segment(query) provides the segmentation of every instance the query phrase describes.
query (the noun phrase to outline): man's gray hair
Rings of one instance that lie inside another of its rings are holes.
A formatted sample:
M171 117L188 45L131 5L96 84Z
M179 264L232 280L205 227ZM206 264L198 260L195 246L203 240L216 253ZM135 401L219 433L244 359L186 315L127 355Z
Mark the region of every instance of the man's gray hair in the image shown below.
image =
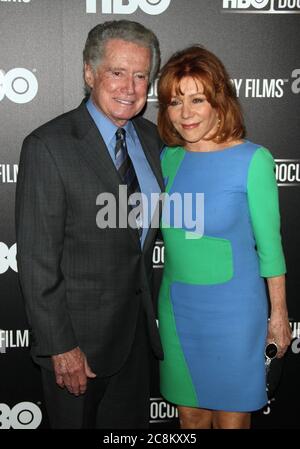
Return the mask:
M83 62L89 64L95 72L97 69L105 53L105 46L108 41L112 39L119 39L137 44L142 47L149 48L151 52L151 64L149 81L153 82L158 72L160 64L160 49L158 39L154 33L139 23L133 21L123 20L117 21L107 21L102 24L99 24L92 29L89 32L83 52Z

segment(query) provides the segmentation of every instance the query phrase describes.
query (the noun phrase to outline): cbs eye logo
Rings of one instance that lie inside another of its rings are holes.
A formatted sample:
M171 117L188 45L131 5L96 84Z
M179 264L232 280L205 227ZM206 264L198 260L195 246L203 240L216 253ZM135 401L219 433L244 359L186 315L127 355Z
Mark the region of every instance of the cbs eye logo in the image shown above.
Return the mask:
M38 82L34 74L30 71L24 68L15 68L10 70L6 73L0 69L0 102L5 96L11 101L18 104L22 104L30 102L36 95L38 91Z
M15 244L9 249L5 243L1 242L0 243L0 274L4 273L10 268L16 272L18 271L17 266L16 256L17 252L17 245Z
M170 6L171 0L127 0L127 4L123 4L123 0L102 0L102 14L133 14L139 8L146 13L150 15L158 15L162 13ZM97 13L97 0L86 0L86 13Z
M36 429L40 424L42 420L42 413L40 409L36 404L29 402L22 402L17 404L11 409L8 405L4 403L0 403L0 429Z

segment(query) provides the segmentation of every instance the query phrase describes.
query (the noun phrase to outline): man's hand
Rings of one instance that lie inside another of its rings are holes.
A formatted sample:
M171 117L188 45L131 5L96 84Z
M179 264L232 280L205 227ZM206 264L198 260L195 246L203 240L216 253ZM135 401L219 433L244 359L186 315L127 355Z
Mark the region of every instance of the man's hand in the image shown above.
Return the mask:
M96 374L92 372L88 364L85 354L81 351L79 347L77 347L65 353L52 356L52 360L57 383L61 388L66 387L69 392L77 396L85 393L87 384L87 378L95 378Z

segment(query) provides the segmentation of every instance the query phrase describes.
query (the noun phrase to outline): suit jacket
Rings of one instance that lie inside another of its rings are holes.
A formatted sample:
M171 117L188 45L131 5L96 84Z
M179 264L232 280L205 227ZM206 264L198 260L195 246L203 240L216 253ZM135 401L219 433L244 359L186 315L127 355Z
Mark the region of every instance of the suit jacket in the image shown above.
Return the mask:
M119 370L127 358L133 341L139 308L143 307L146 313L150 340L153 351L158 358L163 357L151 296L152 254L157 230L150 227L142 250L140 246L138 231L134 229L98 229L96 222L96 215L99 209L95 201L100 192L112 192L118 199L118 188L121 180L96 125L82 102L79 107L52 120L31 133L24 141L21 153L16 194L16 219L19 277L31 330L31 350L35 360L43 366L51 368L50 355L66 352L77 346L83 350L91 366L100 376L111 375ZM163 182L160 166L160 152L162 145L155 126L145 118L137 117L133 122L148 161L163 191Z

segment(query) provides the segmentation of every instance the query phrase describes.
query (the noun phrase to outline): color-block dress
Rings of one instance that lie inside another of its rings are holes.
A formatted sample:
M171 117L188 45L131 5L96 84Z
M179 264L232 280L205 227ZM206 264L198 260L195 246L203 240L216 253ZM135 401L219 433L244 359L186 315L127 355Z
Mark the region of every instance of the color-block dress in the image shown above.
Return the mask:
M191 228L191 223L186 224L183 208L165 205L161 225L165 247L165 264L159 298L159 325L165 357L160 364L161 384L161 393L169 401L179 405L229 411L251 411L259 409L267 403L264 360L264 350L267 332L268 309L264 278L280 275L286 271L281 243L277 185L274 172L274 159L268 150L249 141L245 141L239 145L212 152L190 152L180 147L166 149L162 158L162 167L167 192L171 199L173 193L193 193L192 208L196 215L196 193L204 193L204 231L202 237L198 227Z

